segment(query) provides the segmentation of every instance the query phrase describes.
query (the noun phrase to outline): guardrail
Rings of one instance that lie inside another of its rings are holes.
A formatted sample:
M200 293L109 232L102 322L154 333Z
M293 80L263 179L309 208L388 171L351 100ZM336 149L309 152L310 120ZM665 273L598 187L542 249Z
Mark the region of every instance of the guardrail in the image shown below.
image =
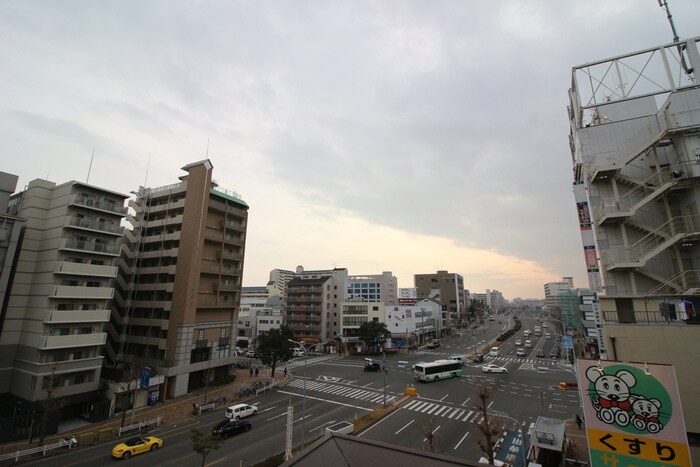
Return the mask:
M155 419L139 422L138 423L122 427L120 427L118 431L118 435L120 436L124 433L132 431L140 431L144 428L149 427L147 426L154 425L159 426L162 419L160 416Z
M277 381L275 379L271 379L271 381L263 386L257 389L256 392L256 396L261 394L272 389L273 388L277 385Z
M42 456L46 456L47 452L54 449L66 447L70 449L77 447L77 443L76 443L70 439L60 439L58 442L24 450L17 451L13 453L4 454L0 455L0 461L9 460L14 460L18 462L20 457L42 453Z

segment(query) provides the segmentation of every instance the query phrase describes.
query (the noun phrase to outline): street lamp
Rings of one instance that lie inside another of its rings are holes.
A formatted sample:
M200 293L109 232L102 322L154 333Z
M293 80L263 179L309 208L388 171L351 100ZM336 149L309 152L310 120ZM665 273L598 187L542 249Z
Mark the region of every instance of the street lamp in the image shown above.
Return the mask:
M302 439L301 448L303 451L305 440L305 412L307 393L307 350L322 343L316 343L311 345L307 348L302 342L295 341L291 339L288 339L289 342L299 346L304 349L304 373L303 392L302 415Z
M521 425L519 421L512 417L502 412L495 411L490 412L496 417L507 419L515 423L519 430L521 434L523 442L523 452L522 450L523 458L523 467L527 466L527 442L524 429L523 429L525 422Z

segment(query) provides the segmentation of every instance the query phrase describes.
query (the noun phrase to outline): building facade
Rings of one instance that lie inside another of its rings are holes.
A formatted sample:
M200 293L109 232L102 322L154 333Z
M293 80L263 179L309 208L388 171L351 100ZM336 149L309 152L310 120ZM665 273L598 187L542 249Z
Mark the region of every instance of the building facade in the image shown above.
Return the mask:
M418 301L428 298L436 299L441 305L441 321L445 327L439 330L441 335L450 332L454 328L465 326L467 322L467 310L465 298L463 278L460 274L450 273L447 271L437 271L437 273L431 274L418 274L414 275L414 284L416 288Z
M380 302L386 305L398 305L397 290L397 278L390 272L384 272L379 275L352 275L348 277L347 301Z
M34 180L22 191L12 196L7 211L27 223L4 312L2 333L0 337L0 392L34 404L37 411L50 406L63 418L82 416L91 420L105 418L108 413L98 413L101 409L99 389L104 346L107 336L105 328L110 316L109 305L113 296L122 228L120 224L126 213L124 205L126 195L75 181L59 185L45 180Z
M700 337L700 211L700 88L697 84L700 57L698 37L573 67L569 98L570 145L573 168L573 188L590 290L598 293L607 357L613 360L674 364L685 413L686 427L690 432L700 433L700 412L689 410L700 397L700 376L696 370L698 358L697 342ZM623 79L617 70L627 69L633 77Z
M138 369L139 375L145 368L152 372L147 389L141 386L141 393L148 391L148 400L178 397L215 380L224 381L233 374L235 361L232 339L235 333L240 301L248 215L248 205L235 193L220 187L212 180L213 167L209 159L183 166L186 173L179 183L155 188L141 188L129 204L135 213L127 218L134 228L127 232L118 292L110 325L110 356L115 365L124 364Z

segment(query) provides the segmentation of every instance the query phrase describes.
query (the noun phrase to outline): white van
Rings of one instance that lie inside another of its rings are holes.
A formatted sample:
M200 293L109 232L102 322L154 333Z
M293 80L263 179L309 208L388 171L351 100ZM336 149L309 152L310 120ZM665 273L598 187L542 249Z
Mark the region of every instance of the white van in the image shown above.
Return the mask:
M491 348L489 353L490 353L491 356L499 356L500 352L500 348L496 346L495 346Z
M293 351L293 357L303 357L304 355L304 350L300 348L294 348Z
M449 355L448 360L451 360L459 362L463 365L465 365L466 362L464 357L462 356L450 356Z
M258 412L257 407L246 404L237 404L232 406L227 407L225 416L229 419L238 420L247 417L251 415L257 415Z

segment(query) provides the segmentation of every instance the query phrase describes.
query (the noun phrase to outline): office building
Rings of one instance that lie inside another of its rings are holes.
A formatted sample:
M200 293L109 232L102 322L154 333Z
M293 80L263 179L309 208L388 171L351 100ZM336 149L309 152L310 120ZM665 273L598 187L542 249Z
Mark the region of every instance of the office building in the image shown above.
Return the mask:
M352 275L348 277L347 301L376 302L380 302L386 305L398 305L397 290L397 278L389 271L381 274L377 275Z

